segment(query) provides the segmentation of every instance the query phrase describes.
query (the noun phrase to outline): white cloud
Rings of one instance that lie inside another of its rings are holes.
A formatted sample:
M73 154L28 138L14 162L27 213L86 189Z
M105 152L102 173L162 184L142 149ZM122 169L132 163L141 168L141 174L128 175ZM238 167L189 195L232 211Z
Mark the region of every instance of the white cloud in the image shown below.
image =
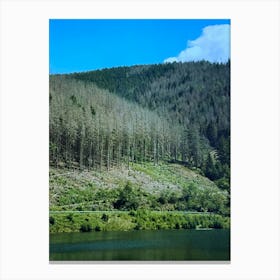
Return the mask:
M187 41L187 48L181 51L178 56L174 57L170 57L164 60L164 63L193 61L206 60L210 62L215 62L222 63L227 62L230 57L230 24L224 24L222 25L213 25L205 27L200 37L192 41Z

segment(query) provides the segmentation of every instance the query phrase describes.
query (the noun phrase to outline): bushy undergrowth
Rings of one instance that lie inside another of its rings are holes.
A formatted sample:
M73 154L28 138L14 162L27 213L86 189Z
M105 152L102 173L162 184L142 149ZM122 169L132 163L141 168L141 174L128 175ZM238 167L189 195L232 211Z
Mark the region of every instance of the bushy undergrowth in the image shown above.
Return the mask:
M50 210L96 211L120 210L125 211L146 209L160 211L189 211L210 212L225 215L229 215L229 195L227 191L222 191L212 182L193 171L181 166L169 164L165 164L155 165L147 163L143 164L133 164L126 177L121 173L116 176L115 173L105 172L99 174L95 173L91 173L91 178L79 178L79 173L70 176L60 177L50 176Z
M141 230L173 229L184 229L207 228L230 228L230 221L228 217L224 217L216 214L194 214L179 212L172 212L164 211L160 212L154 211L140 210L134 211L127 211L123 212L119 211L114 212L72 213L50 213L50 233L61 232L79 232L102 231L118 231Z

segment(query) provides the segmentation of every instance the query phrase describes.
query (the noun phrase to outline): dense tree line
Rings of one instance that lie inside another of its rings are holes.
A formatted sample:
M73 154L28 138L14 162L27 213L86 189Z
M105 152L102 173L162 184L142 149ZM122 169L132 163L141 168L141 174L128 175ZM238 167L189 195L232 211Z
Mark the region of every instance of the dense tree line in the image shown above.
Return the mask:
M176 120L181 124L188 126L195 125L199 127L200 133L204 135L210 140L212 145L216 148L218 139L221 133L229 133L230 117L230 61L226 64L218 64L202 61L197 62L150 65L127 67L120 67L80 73L75 73L70 76L78 80L94 82L98 87L106 89L120 96L135 102L152 110L156 110L172 121Z
M125 163L129 166L130 162L138 162L153 161L155 164L162 160L178 160L183 157L195 162L199 161L197 147L201 141L197 131L181 131L179 126L171 123L156 113L119 97L105 90L97 88L94 84L76 81L62 76L50 76L50 163L57 166L62 164L70 167L105 168L109 169L113 166ZM186 142L192 145L192 149L185 149Z
M54 165L64 164L69 167L75 166L102 169L125 163L129 166L130 162L152 161L156 163L162 160L180 162L187 165L200 168L204 174L212 180L217 180L222 188L228 188L229 182L230 154L230 63L224 64L213 64L207 62L177 63L114 68L68 75L50 75L50 162Z

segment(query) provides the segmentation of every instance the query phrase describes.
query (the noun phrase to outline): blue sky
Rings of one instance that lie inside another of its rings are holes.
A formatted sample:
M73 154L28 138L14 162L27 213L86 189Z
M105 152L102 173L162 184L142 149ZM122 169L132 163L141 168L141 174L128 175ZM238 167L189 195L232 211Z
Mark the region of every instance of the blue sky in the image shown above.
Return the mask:
M49 23L49 51L50 73L66 73L77 72L121 66L128 66L140 64L151 64L178 61L196 61L204 59L213 62L224 62L228 60L230 53L230 45L229 41L230 35L230 20L123 20L69 20L51 19Z

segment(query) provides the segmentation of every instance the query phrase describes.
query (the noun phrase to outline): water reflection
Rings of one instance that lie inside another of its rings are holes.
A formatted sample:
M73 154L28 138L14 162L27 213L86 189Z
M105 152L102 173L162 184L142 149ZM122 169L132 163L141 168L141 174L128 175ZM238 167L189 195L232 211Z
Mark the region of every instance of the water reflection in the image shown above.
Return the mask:
M230 256L230 234L229 230L212 230L208 231L188 230L164 230L160 231L141 231L119 232L102 232L80 233L72 233L50 234L50 260L143 260L148 260L152 261L159 260L229 260Z

